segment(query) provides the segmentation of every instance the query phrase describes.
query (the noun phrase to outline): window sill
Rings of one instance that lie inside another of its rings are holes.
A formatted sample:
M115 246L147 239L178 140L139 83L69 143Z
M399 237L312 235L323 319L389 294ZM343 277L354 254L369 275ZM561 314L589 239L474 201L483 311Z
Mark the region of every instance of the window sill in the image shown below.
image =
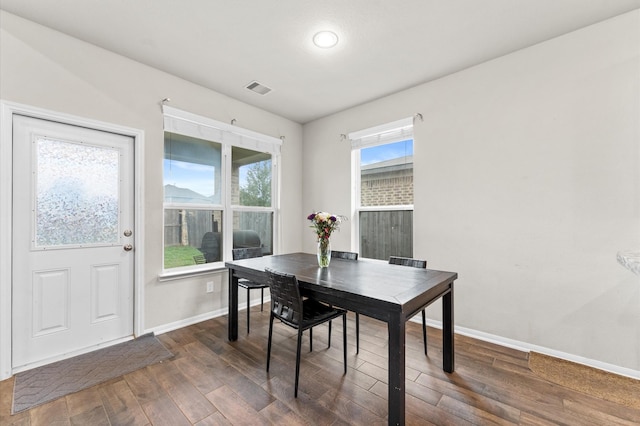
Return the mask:
M207 268L199 269L193 269L177 271L164 271L158 275L158 281L162 282L176 280L186 278L194 277L211 274L219 274L225 272L227 272L227 268L225 267L223 262L219 262Z

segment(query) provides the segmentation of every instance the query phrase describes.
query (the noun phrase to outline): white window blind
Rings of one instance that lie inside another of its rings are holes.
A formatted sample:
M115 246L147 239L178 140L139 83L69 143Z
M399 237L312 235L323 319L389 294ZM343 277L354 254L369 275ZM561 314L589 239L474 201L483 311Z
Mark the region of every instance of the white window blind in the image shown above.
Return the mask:
M213 141L241 147L261 152L269 152L275 154L279 154L281 149L282 141L281 139L265 135L246 129L235 126L205 117L163 105L164 125L164 131L190 136L195 138Z
M348 137L351 142L352 149L357 149L396 142L403 141L409 139L413 139L413 116L403 119L362 130L349 133Z

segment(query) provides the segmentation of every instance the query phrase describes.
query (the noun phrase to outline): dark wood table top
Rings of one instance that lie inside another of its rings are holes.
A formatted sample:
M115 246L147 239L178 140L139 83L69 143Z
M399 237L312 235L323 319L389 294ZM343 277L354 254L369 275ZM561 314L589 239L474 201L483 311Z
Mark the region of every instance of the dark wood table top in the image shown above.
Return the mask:
M265 268L269 268L282 272L293 274L298 278L301 289L312 292L318 298L347 309L385 320L386 316L384 312L401 312L406 318L410 318L427 304L436 299L451 287L457 278L457 273L393 265L385 261L369 259L361 259L356 261L333 258L328 268L319 268L316 254L292 253L226 262L226 267L233 269L243 276L262 281L266 280Z

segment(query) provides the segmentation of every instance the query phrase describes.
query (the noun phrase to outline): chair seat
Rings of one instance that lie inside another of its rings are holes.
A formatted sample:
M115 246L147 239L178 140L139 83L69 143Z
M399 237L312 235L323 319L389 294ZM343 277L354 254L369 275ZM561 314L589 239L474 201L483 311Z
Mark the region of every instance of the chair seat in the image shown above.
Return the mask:
M307 299L303 301L303 321L302 328L304 329L311 325L315 325L319 323L322 323L330 319L336 318L341 316L347 312L346 310L336 308L329 306L314 299Z
M245 279L239 279L238 282L238 286L248 289L252 289L269 288L268 284L264 284L258 283Z

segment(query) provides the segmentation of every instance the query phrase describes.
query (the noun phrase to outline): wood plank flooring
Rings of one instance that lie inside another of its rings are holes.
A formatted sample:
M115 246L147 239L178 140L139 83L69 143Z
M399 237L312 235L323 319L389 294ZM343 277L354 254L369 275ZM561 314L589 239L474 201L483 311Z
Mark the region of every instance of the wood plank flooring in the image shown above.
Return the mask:
M11 416L13 378L0 382L0 425L7 425L271 425L387 425L387 331L384 323L361 316L360 353L356 356L353 314L348 318L348 373L343 376L341 320L334 321L331 349L327 347L326 326L314 330L314 352L308 352L308 340L304 341L298 399L293 397L296 336L294 330L280 324L274 326L274 343L270 373L265 372L268 319L268 304L264 312L252 307L250 335L242 333L237 342L228 342L226 316L157 336L176 355L169 360L137 371L24 412ZM429 355L424 356L420 324L407 324L406 421L407 425L485 425L489 424L546 425L640 425L640 412L564 388L538 378L527 368L527 353L456 335L456 372L448 375L442 371L441 335L439 330L428 329ZM246 331L246 317L241 312L239 330Z

